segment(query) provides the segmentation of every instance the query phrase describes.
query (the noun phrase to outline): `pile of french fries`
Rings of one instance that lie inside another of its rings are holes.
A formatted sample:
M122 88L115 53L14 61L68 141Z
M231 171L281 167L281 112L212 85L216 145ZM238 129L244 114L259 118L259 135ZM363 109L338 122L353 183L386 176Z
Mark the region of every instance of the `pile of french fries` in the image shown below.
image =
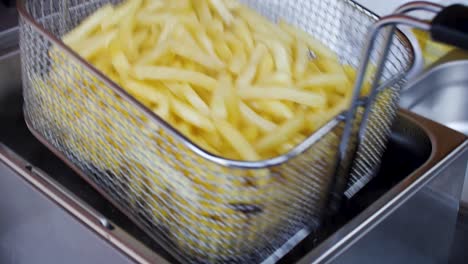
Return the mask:
M217 0L128 0L118 6L106 5L90 16L77 27L63 37L63 42L125 89L133 96L177 129L189 139L211 153L230 159L251 161L269 158L286 153L332 118L345 109L349 101L351 88L355 73L353 67L340 65L336 56L327 48L304 32L281 21L276 25L237 1Z
M282 21L275 24L235 0L127 0L120 4L103 6L62 37L63 42L152 111L170 124L193 142L212 154L235 160L254 161L266 159L287 153L348 106L356 73L351 65L341 65L337 56L321 43L306 33ZM284 219L279 216L274 202L267 197L262 187L286 185L269 180L252 182L230 180L202 171L189 163L171 161L165 154L152 149L146 149L131 138L138 133L138 125L128 127L128 141L122 141L113 136L115 131L122 131L118 124L113 124L110 115L104 121L87 112L110 111L110 107L120 107L112 102L77 104L72 98L83 98L83 91L75 90L84 82L78 77L70 75L71 68L61 67L68 62L52 48L50 55L57 65L51 72L50 82L38 83L44 101L55 114L68 120L54 120L61 125L67 145L83 154L82 158L103 171L122 171L122 168L139 167L136 174L114 176L127 178L127 186L119 187L133 192L132 203L136 204L142 198L151 208L154 220L169 229L181 246L196 253L201 249L213 255L223 251L233 255L233 250L242 250L242 245L261 240L256 234L272 232ZM261 208L261 213L248 214L232 207L233 203L244 204L251 208ZM89 83L99 81L92 79L84 83L93 91L86 91L86 95L104 93ZM275 200L289 204L289 198L276 191ZM116 150L134 158L126 159L114 154ZM238 236L243 227L252 231L244 236ZM268 180L269 170L257 170ZM65 99L67 103L58 104L54 97ZM152 128L153 133L162 133L155 124ZM156 155L158 160L147 160ZM290 185L300 186L299 181ZM155 171L154 163L160 164ZM193 169L197 177L188 168ZM125 116L130 120L132 115Z

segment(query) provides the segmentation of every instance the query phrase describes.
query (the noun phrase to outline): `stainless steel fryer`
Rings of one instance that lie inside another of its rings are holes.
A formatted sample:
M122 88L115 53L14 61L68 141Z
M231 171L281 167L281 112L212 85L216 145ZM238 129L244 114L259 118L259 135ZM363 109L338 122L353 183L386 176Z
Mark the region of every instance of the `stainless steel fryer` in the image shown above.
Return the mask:
M2 38L0 39L0 141L15 152L11 152L2 145L0 152L0 223L0 263L81 263L80 259L89 263L129 263L163 263L158 256L165 256L156 244L122 215L103 198L72 172L64 164L32 137L24 123L21 109L22 101L19 59L18 52L11 54L3 54ZM438 163L433 159L447 141L451 146L455 133L444 134L449 140L426 131L435 130L441 132L448 130L429 121L421 133L419 122L399 117L389 144L389 149L383 159L384 169L376 176L383 181L372 181L362 192L361 198L351 203L337 218L341 218L346 225L338 224L325 237L329 243L321 243L322 239L315 241L311 238L301 243L302 253L294 257L300 259L306 252L312 252L303 262L316 262L347 263L351 261L362 263L446 263L458 204L459 190L463 182L460 176L465 173L468 152L462 145L447 155L443 161ZM42 205L34 211L22 205L36 205L44 200L66 215L54 215ZM76 225L84 227L80 233L94 233L93 239L86 240L71 231L77 228L69 225ZM22 192L22 199L17 198L17 185L10 184L9 178L26 188L27 192ZM108 244L115 254L110 254L94 243ZM98 249L95 255L87 251L80 251L88 246ZM62 236L51 236L49 232L55 228ZM73 194L76 199L64 199L63 193ZM65 219L75 219L74 223L60 224ZM29 226L33 232L16 232ZM419 166L426 164L436 164L432 169L424 165L425 171ZM63 253L73 251L75 255L60 255L58 250ZM14 239L5 244L6 234ZM292 258L285 258L283 263L292 263ZM49 219L37 216L38 211L42 216L49 215ZM394 247L396 241L401 242L401 247ZM133 250L141 257L134 257ZM417 171L422 174L415 178ZM142 249L150 249L150 254ZM384 192L391 195L381 196ZM60 184L42 184L51 182ZM17 218L19 214L25 218ZM146 245L141 245L137 239ZM425 119L415 118L420 121Z
M350 126L359 124L359 117L354 122L354 113L337 117L290 152L282 156L259 162L234 161L214 156L195 145L137 102L119 87L80 58L57 39L98 8L109 1L33 1L27 0L19 3L20 19L20 45L22 57L26 120L34 134L64 159L70 160L86 179L135 220L176 256L187 261L232 261L247 262L264 260L291 243L295 238L317 230L325 215L336 210L346 184L349 167L359 165L352 182L354 192L362 187L374 174L379 164L395 113L401 80L413 65L413 51L407 40L401 33L395 38L382 71L386 90L377 94L375 104L367 104L366 116L369 120L365 136L358 142ZM368 28L376 21L377 17L350 0L309 1L255 1L242 1L274 21L279 17L305 30L335 51L342 62L357 67ZM199 198L200 194L212 196L204 205ZM222 209L205 212L207 202L214 208ZM360 98L355 98L355 105L364 104ZM375 51L372 62L379 53Z
M301 213L285 211L271 211L271 214L266 214L270 207L254 205L255 211L266 217L257 223L261 223L258 227L254 224L253 229L248 228L247 233L254 232L256 234L252 236L240 235L238 231L216 234L220 239L225 239L226 234L229 238L220 244L224 246L218 246L220 242L212 238L208 243L206 239L194 238L193 243L182 243L184 245L181 247L188 246L190 253L175 250L174 240L187 239L187 232L195 232L188 227L189 229L178 230L184 222L170 214L170 220L175 221L175 226L177 229L173 230L167 224L173 227L174 222L165 222L167 213L163 214L162 226L152 224L161 220L160 218L155 219L148 218L144 213L147 208L147 197L141 198L134 194L140 195L142 191L134 188L142 188L136 180L140 179L137 175L135 179L134 173L141 173L144 178L148 172L157 174L157 172L139 163L139 166L129 166L125 164L131 164L147 157L147 152L141 152L143 149L137 149L135 154L131 148L131 155L135 158L125 162L126 157L123 160L114 161L112 154L122 149L111 149L116 146L108 141L108 145L102 145L102 141L82 141L83 137L90 137L79 133L89 132L89 126L97 126L95 136L100 137L101 133L110 133L109 130L114 130L118 128L110 125L108 122L110 117L114 123L118 117L122 118L123 123L117 123L124 126L127 131L122 131L123 139L136 139L132 135L132 124L145 127L144 122L141 121L148 117L156 121L161 121L150 114L145 117L139 115L138 110L141 110L139 104L133 101L126 93L113 86L113 83L103 76L68 75L68 78L77 78L76 81L88 91L77 96L84 96L85 104L97 104L95 107L91 106L93 116L85 112L80 114L85 114L86 118L75 120L78 108L65 109L62 107L80 98L68 101L63 98L63 91L53 95L52 90L63 89L59 87L64 83L56 82L56 79L64 76L57 75L52 78L49 73L58 74L43 66L48 64L37 64L37 68L30 56L23 56L23 65L33 65L30 68L24 67L23 76L26 76L24 80L29 89L25 89L26 111L30 127L38 138L53 149L57 148L64 152L68 159L71 159L77 171L83 170L93 177L94 184L97 184L102 189L109 189L103 192L111 196L115 194L124 194L124 196L115 196L110 199L116 201L120 199L118 206L133 209L136 205L138 210L133 212L132 217L138 219L140 224L147 224L147 231L156 236L161 235L153 232L149 229L158 228L160 232L169 229L170 237L158 237L161 240L170 239L163 243L167 248L173 251L173 254L182 257L181 259L201 261L208 258L209 261L258 261L263 259L275 261L285 247L294 245L294 241L308 233L317 231L317 226L323 217L323 209L328 207L329 198L327 194L338 189L338 195L340 194L348 169L352 165L357 165L358 174L353 168L351 177L362 177L364 181L353 179L357 187L351 190L353 195L367 182L375 171L380 162L380 157L385 147L386 137L390 131L396 100L398 98L398 88L401 83L394 84L410 69L410 63L402 68L387 67L385 60L381 60L377 70L377 82L382 75L385 82L384 87L393 85L393 89L381 90L375 86L369 100L364 103L366 107L356 147L354 137L356 135L352 128L356 109L360 104L357 98L367 63L373 49L371 43L366 50L366 55L361 65L361 74L359 75L351 109L344 115L345 121L344 133L341 135L339 123L343 121L339 118L330 123L286 156L276 159L255 163L224 160L201 151L186 141L185 139L173 131L167 134L158 128L146 127L150 130L148 135L162 134L163 139L154 141L164 145L165 140L179 148L187 147L205 159L197 159L196 155L187 160L179 155L174 156L164 160L171 165L171 160L178 159L177 161L190 168L195 165L204 164L204 169L212 169L208 173L209 176L212 172L220 176L224 171L209 166L210 162L258 172L257 176L263 177L262 183L266 181L270 183L275 179L265 179L265 167L281 176L291 175L291 172L304 173L314 169L314 167L306 164L312 160L303 160L305 154L311 154L309 158L317 158L313 164L319 164L323 170L319 173L321 177L329 175L328 177L322 178L312 188L307 190L308 193L315 193L310 200L302 200L307 197L300 197L301 190L282 194L279 201L266 200L274 203L269 205L277 208L283 201L290 205L292 201L306 202L301 206ZM45 38L45 41L52 41L59 49L58 53L53 49L46 54L44 58L36 58L39 62L41 59L53 59L48 62L57 62L56 59L61 60L61 63L71 63L65 70L77 70L81 74L86 73L82 67L84 65L92 74L98 74L88 67L90 65L82 64L81 60L77 65L75 62L68 61L66 56L73 56L74 54L41 29L28 16L23 13L23 31L21 31L25 40ZM50 5L50 10L39 6L41 16L51 10L58 10L58 21L54 22L57 19L53 13L50 13L51 16L38 19L41 24L46 27L53 25L48 29L56 34L62 34L70 24L70 21L64 20L64 17L70 17L71 14L81 7L72 5ZM378 28L389 24L405 23L429 30L427 22L412 20L407 17L389 17L373 28L372 34L376 34ZM96 99L91 85L102 85L101 81L110 86L114 90L106 95L98 95L104 97ZM278 217L283 219L273 225L276 234L275 238L262 236L274 231L264 224ZM151 208L154 217L154 212L161 213L161 206L168 202L167 196L158 197L158 208ZM395 49L385 49L382 58L387 58L390 55L390 66L395 66L395 52L386 53ZM130 105L119 101L116 105L115 102L106 101L109 96L116 96L118 102L122 97L132 102ZM294 186L288 186L290 188L297 187L306 182L299 178L298 181L289 180L285 182L293 184ZM171 136L181 137L184 144L177 145L177 143L165 137ZM278 187L270 186L271 188L265 197L280 193ZM397 46L398 51L397 62L401 63L400 57L408 59L402 51L403 49ZM253 204L240 203L244 208L239 209L240 214L251 208ZM111 110L110 112L101 112L98 105L106 104ZM133 146L133 143L146 145L152 141L140 141L139 138L129 144ZM433 31L434 36L446 36L435 26ZM35 51L23 46L23 54L35 54ZM183 218L189 217L185 213L190 213L190 218L193 218L193 208L189 206L188 211L184 213ZM229 227L226 223L221 224L228 228L226 230L235 230L240 227L238 224ZM334 181L331 176L335 175L335 168L339 167L342 173L336 174L339 177ZM176 173L182 169L172 168L173 171L162 169L162 173ZM80 130L79 123L91 120L91 123L85 123L86 130ZM54 126L61 125L61 122L70 122L64 130ZM124 174L119 174L111 169L117 162L119 172L124 171ZM191 204L197 202L186 196L180 197ZM29 11L36 15L35 4L29 6ZM48 81L55 81L52 85L43 82L43 78L51 78ZM389 74L401 73L394 79L387 77ZM131 177L122 183L118 183L120 177ZM341 139L339 148L336 144L337 133ZM34 37L34 29L37 29L41 36ZM100 142L99 148L96 149L90 146ZM434 5L427 9L433 11L438 10ZM94 121L95 115L104 114L102 119L99 117ZM178 182L185 187L188 186L186 181ZM163 121L162 124L164 129L172 130L165 125ZM245 238L250 237L255 241L245 241ZM438 24L443 30L444 23L450 20ZM116 111L117 115L108 115L112 111ZM167 149L162 152L164 156L169 153ZM289 195L293 200L282 199ZM319 162L330 161L329 164L320 164ZM49 109L37 110L48 105ZM178 149L174 148L169 151L170 154ZM447 36L446 41L455 41ZM63 138L68 138L70 132L72 141ZM198 172L189 170L189 175ZM53 21L49 24L41 19ZM325 144L319 148L318 145L313 146L317 142L317 144ZM292 168L286 168L289 161ZM282 209L294 208L288 205ZM104 123L108 127L98 127ZM106 156L110 148L111 156ZM196 177L204 177L204 172ZM396 39L398 45L401 38ZM132 193L129 195L126 191L130 190ZM30 32L28 26L33 26ZM357 155L352 154L357 149ZM96 157L89 157L88 155L96 155ZM246 221L251 226L251 220ZM304 210L304 206L311 206ZM441 20L442 15L436 19ZM378 100L374 105L373 100ZM143 166L143 171L138 171ZM304 151L304 155L298 155ZM59 17L66 13L66 16ZM175 210L183 209L178 207ZM60 25L59 28L53 26ZM316 151L321 151L319 155ZM204 226L209 229L209 225ZM238 239L243 239L242 243ZM98 80L93 77L101 78ZM176 191L182 191L176 188Z
M363 263L408 263L419 263L418 260L424 260L428 263L446 260L453 235L464 172L468 155L467 138L447 128L402 110L393 129L388 150L384 156L382 169L373 180L344 206L342 210L319 236L308 236L292 251L285 253L280 263L345 263L351 259ZM87 245L103 244L116 251L110 255L104 248L95 253L87 252L85 257L92 263L99 261L99 256L106 256L102 261L110 263L162 263L175 261L127 218L50 152L30 134L24 122L21 107L22 101L18 53L0 58L0 72L10 68L10 82L2 82L0 86L0 121L4 125L0 131L0 175L0 209L4 219L11 219L11 224L19 222L10 210L21 213L37 227L47 226L50 222L45 222L36 216L36 212L22 207L38 196L55 204L66 216L59 219L50 218L56 225L64 219L77 219L74 223L69 221L60 229L63 235L73 239L76 245L61 251L74 253L78 258ZM25 243L58 243L65 247L60 237L51 236L46 230L41 237L38 233L45 228L38 228L34 236L13 232L7 249L0 243L0 259L4 262L29 263L33 260L37 262L57 263L73 255L63 256L54 249L35 246L30 249L24 247ZM9 177L29 186L22 199L8 199L2 195L17 192ZM81 225L96 235L85 241L72 233L77 228L68 225ZM378 250L395 239L403 243L401 248L383 252ZM4 230L19 230L14 226L0 225L0 234L4 234ZM51 215L50 211L41 206L42 214ZM13 172L9 175L4 173L5 167ZM6 252L17 252L14 254L3 254ZM421 241L422 232L425 239ZM0 235L0 240L6 237Z
M0 55L0 164L0 262L24 264L33 262L44 263L83 263L79 260L102 263L163 263L176 261L116 208L78 176L66 165L31 135L24 121L22 110L21 72L18 51ZM300 244L292 251L283 251L280 263L293 263L300 260L304 263L346 263L351 260L361 263L446 263L453 235L459 200L468 158L467 138L458 133L420 117L403 111L399 115L391 136L387 151L383 158L383 167L372 181L344 206L340 214L336 216L319 236L312 235L302 239ZM98 251L81 251L89 247ZM57 235L51 235L51 230L57 230ZM35 205L36 210L31 210L31 205ZM21 193L21 199L14 195ZM395 248L395 242L402 246ZM383 247L392 249L382 251ZM64 254L57 254L58 249Z

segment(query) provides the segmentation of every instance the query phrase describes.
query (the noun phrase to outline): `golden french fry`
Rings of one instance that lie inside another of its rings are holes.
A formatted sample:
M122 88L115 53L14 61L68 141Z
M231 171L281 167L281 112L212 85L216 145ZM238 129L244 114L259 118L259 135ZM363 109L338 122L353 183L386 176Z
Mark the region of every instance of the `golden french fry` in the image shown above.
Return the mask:
M136 20L139 25L143 27L145 26L149 26L158 25L158 26L165 25L172 21L181 24L188 25L191 23L198 23L197 19L194 15L182 16L178 16L174 14L168 13L157 13L155 14L151 12L141 12L136 15Z
M354 67L350 65L343 65L343 68L350 81L354 81L356 79L356 75L357 73Z
M266 51L258 67L256 81L258 82L261 80L268 79L269 76L274 73L275 67L275 66L273 58L270 52Z
M280 28L281 28L291 36L307 43L309 49L311 49L316 55L325 57L327 58L336 59L336 55L328 48L325 46L319 41L315 39L303 30L294 27L288 24L284 21L280 21L279 24Z
M234 19L234 18L229 10L226 6L223 0L209 0L209 1L214 9L223 20L228 26L232 24Z
M343 69L343 66L336 60L334 60L326 58L318 58L314 60L314 63L319 67L322 72L333 73L341 74L346 75Z
M364 96L368 95L370 93L371 85L370 80L369 80L375 70L375 66L371 65L366 75L366 79L367 79L364 83L361 91L361 95ZM343 68L350 81L352 89L354 89L354 86L357 75L357 71L353 66L349 65L344 65Z
M151 102L152 104L156 103L157 104L156 106L151 108L151 110L162 118L166 120L168 120L170 117L170 108L169 95L167 91L166 91L161 94L163 95L165 99L162 99L157 101L153 101Z
M126 56L125 55L122 51L118 51L112 58L112 64L114 68L118 73L121 77L124 77L124 79L128 79L128 75L131 70L131 66Z
M238 10L241 6L241 3L237 0L224 0L224 2L227 8L232 11Z
M161 117L166 119L169 118L169 113L170 109L169 102L169 96L167 92L163 90L148 84L141 82L133 80L123 80L123 85L129 93L139 100L143 102L147 102L147 105L151 105L150 109Z
M133 32L136 26L136 22L134 18L137 11L137 9L142 2L141 0L136 0L134 6L130 10L130 11L127 15L128 19L128 23L121 23L119 26L118 36L121 47L123 51L127 57L130 61L135 61L138 57L138 47L135 45L138 44L134 41Z
M184 57L206 67L213 70L221 69L225 67L225 65L218 57L214 51L212 44L205 32L199 30L194 33L198 39L197 40L203 45L207 52L203 52L201 48L192 36L190 32L182 27L178 26L177 31L179 36L174 40L171 46L172 51L177 55Z
M151 34L149 30L141 30L134 33L136 34L133 37L135 44L134 44L136 48L138 51L141 50L142 47L146 40L150 38L147 36Z
M214 49L217 55L224 61L231 61L233 56L233 54L228 45L222 38L219 38L215 40Z
M252 52L249 63L241 73L237 79L237 86L240 87L247 85L250 85L256 75L258 66L266 52L266 47L262 44L258 44Z
M233 26L234 28L234 32L237 36L242 42L245 46L247 50L251 50L254 49L254 40L250 31L250 30L247 25L244 21L240 19L236 19Z
M213 18L213 19L209 25L208 24L207 31L209 35L210 33L211 37L215 37L221 35L223 35L225 31L224 32L224 27L223 23L220 19L216 18Z
M328 106L331 107L332 107L340 103L344 98L344 96L337 94L330 93L329 95L328 93Z
M296 51L295 56L295 62L294 69L295 77L299 79L303 76L307 69L309 58L309 51L306 44L302 41L298 40L296 40L296 44L295 51Z
M164 0L154 0L150 1L146 1L147 5L144 6L143 10L147 11L148 12L153 12L153 13L160 10L164 8L166 3L164 3Z
M229 78L225 73L221 78L220 78L218 87L216 89L213 94L210 105L212 114L215 117L219 119L227 119L228 117L228 110L225 103L226 92L228 88L227 87L227 86L231 86Z
M294 118L289 120L261 139L255 144L255 149L259 152L263 152L271 150L285 143L290 140L293 136L297 134L303 129L305 122L305 118L303 114L301 114Z
M167 2L168 6L166 7L171 11L176 11L176 12L180 10L187 10L191 8L191 0L173 0Z
M241 130L241 131L246 139L250 142L256 142L256 141L260 135L260 132L258 128L254 126L247 126L245 129Z
M235 126L237 126L240 121L241 117L240 108L239 109L240 99L237 93L237 89L236 88L232 82L231 78L228 75L226 82L226 86L224 86L224 99L229 121Z
M196 14L197 14L198 18L205 27L208 27L211 23L213 19L212 14L209 8L208 2L206 1L194 1L194 5Z
M198 42L209 55L213 57L213 59L217 60L219 64L223 64L222 60L219 58L217 53L216 52L213 42L206 33L205 31L199 29L195 32L195 36Z
M215 120L215 125L218 130L223 137L231 147L235 149L243 160L250 160L248 161L258 160L260 157L255 150L239 131L230 124L224 120L220 119L221 120Z
M212 121L207 117L197 112L196 110L177 99L173 97L171 99L171 105L174 112L178 117L194 126L207 131L214 131L215 129Z
M284 34L284 31L279 28L269 20L250 9L244 6L241 6L238 11L238 15L247 22L250 28L256 32L263 35L268 38L272 39L271 35L272 36L277 39L286 44L291 44L294 40L294 36L290 36L289 34Z
M282 120L289 119L293 118L295 114L294 113L292 109L284 103L279 101L269 100L261 100L257 102L255 102L251 105L257 106L254 108L260 111L263 111L278 119Z
M318 73L323 73L320 69L314 62L313 60L311 61L309 61L307 67L305 76L309 75L314 75Z
M102 72L107 73L108 73L110 79L118 83L120 79L121 78L116 75L118 74L113 74L112 63L109 59L110 58L96 58L96 56L94 61L92 62L94 66Z
M242 42L233 32L227 31L222 34L223 39L224 39L229 46L230 49L234 51L239 47L244 48L244 44Z
M247 62L247 56L245 51L242 45L235 44L232 48L232 50L233 54L232 59L229 65L229 70L233 73L237 75L241 73L245 66Z
M293 88L279 87L266 87L250 86L250 87L239 89L239 95L242 99L249 100L267 99L280 100L292 101L301 104L315 108L320 108L326 106L326 98L323 96L317 93L306 91L301 90Z
M143 56L137 61L137 64L146 64L155 61L159 58L163 56L168 50L170 46L168 39L171 33L174 32L177 26L177 22L176 19L168 19L166 23L165 23L162 31L159 37L158 42L154 47L153 49Z
M205 141L211 146L215 147L215 148L223 151L223 155L224 155L224 151L229 150L231 150L231 148L227 146L221 136L217 130L216 131L212 131L208 132L204 131L201 131L197 134L201 135L199 136L205 138Z
M173 94L177 94L182 95L181 97L185 99L190 105L202 114L206 115L210 115L210 110L208 106L192 87L188 84L184 83L184 84L179 83L165 82L164 81L164 85L170 89L168 90L171 90Z
M291 69L290 56L289 56L287 48L284 46L279 42L268 42L267 46L268 45L273 55L274 61L275 59L276 71L284 73L290 75L291 73Z
M282 72L274 72L276 73L271 73L258 80L257 85L262 86L270 86L289 87L294 86L290 75L286 73Z
M171 50L175 54L193 61L196 62L205 67L212 70L221 69L225 67L225 65L215 57L207 55L202 51L193 45L187 45L180 43L181 44L171 45Z
M217 85L217 80L205 74L198 72L169 67L160 66L156 66L136 65L133 70L136 77L141 80L151 80L180 81L187 82L202 88L209 90L214 90Z
M124 84L124 85L128 91L132 94L145 98L150 101L155 102L159 102L166 101L169 99L162 92L152 85L149 85L145 83L137 81L131 80L127 80Z
M251 125L255 125L259 127L262 131L267 132L272 130L276 128L276 124L266 119L260 115L258 114L247 105L245 103L241 102L239 107L242 115Z
M101 23L101 30L105 31L119 24L119 22L123 19L128 18L134 14L138 9L142 3L144 1L140 0L135 0L133 1L127 1L115 8L114 12L103 19Z
M313 75L309 77L298 82L298 87L306 89L309 88L330 88L340 87L339 90L343 90L343 88L348 88L350 83L346 75L334 73L329 73L327 74L319 74Z
M170 50L170 42L166 41L157 46L153 49L145 53L136 63L137 65L141 65L150 64L153 62L158 62L163 58L170 55L168 54Z
M116 38L118 33L117 30L113 30L106 33L99 35L93 36L87 39L71 44L71 46L79 55L88 60L89 60L100 52L104 50L109 47L111 42Z
M92 32L98 28L102 21L113 15L114 9L112 5L108 4L98 10L83 21L82 21L80 25L76 27L72 30L62 37L62 41L66 44L72 46L76 43L81 41L89 36Z

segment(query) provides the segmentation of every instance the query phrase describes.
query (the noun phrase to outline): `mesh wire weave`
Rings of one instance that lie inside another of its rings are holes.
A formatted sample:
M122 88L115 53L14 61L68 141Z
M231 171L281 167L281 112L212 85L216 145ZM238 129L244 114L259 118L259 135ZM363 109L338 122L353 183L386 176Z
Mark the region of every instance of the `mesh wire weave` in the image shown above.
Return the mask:
M265 259L297 232L305 228L312 231L318 228L329 200L331 190L346 183L347 176L334 177L337 160L338 145L342 130L342 122L334 121L335 125L321 131L324 135L305 152L279 165L268 168L256 169L229 168L206 160L193 152L189 145L157 122L137 105L125 99L84 64L57 47L55 41L35 27L29 17L20 16L20 44L22 59L25 106L25 114L34 129L78 167L117 204L148 230L164 246L183 261L210 262L256 262ZM357 66L367 30L376 18L352 2L344 0L244 0L243 2L274 21L281 17L292 24L305 30L336 52L343 63ZM400 86L396 84L380 95L374 108L366 138L359 150L351 176L352 183L371 173L378 165L395 111ZM107 0L25 0L24 5L31 18L52 35L58 38L104 4L122 2ZM406 71L412 62L412 51L399 39L395 39L384 72L384 80ZM342 164L352 164L349 159Z

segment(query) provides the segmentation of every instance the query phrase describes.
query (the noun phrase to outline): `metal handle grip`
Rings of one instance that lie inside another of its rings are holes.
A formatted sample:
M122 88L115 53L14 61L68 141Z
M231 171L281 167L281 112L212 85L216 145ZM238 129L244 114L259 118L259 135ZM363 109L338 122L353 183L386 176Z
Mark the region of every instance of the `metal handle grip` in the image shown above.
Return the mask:
M404 25L431 32L432 38L435 40L463 48L468 49L468 7L461 5L454 5L444 8L443 6L428 2L419 1L406 4L397 9L395 14L383 18L372 27L369 34L368 43L364 50L357 80L356 80L352 103L347 115L346 120L345 128L340 146L340 153L342 158L347 152L347 147L357 107L357 102L363 82L365 74L370 58L370 54L375 44L378 32L384 28L390 26L390 28L385 36L385 41L383 47L383 51L377 63L377 70L371 88L371 92L365 105L365 109L359 131L357 148L351 155L355 155L365 135L367 129L370 110L377 96L379 89L382 85L380 82L383 66L386 60L393 36L397 25ZM413 11L425 11L437 14L431 23L406 15ZM353 195L359 190L361 185L351 186L346 192L348 197Z
M433 40L441 42L448 44L468 50L468 6L457 4L456 5L452 5L445 8L440 12L436 16L432 21L431 30L431 36Z

